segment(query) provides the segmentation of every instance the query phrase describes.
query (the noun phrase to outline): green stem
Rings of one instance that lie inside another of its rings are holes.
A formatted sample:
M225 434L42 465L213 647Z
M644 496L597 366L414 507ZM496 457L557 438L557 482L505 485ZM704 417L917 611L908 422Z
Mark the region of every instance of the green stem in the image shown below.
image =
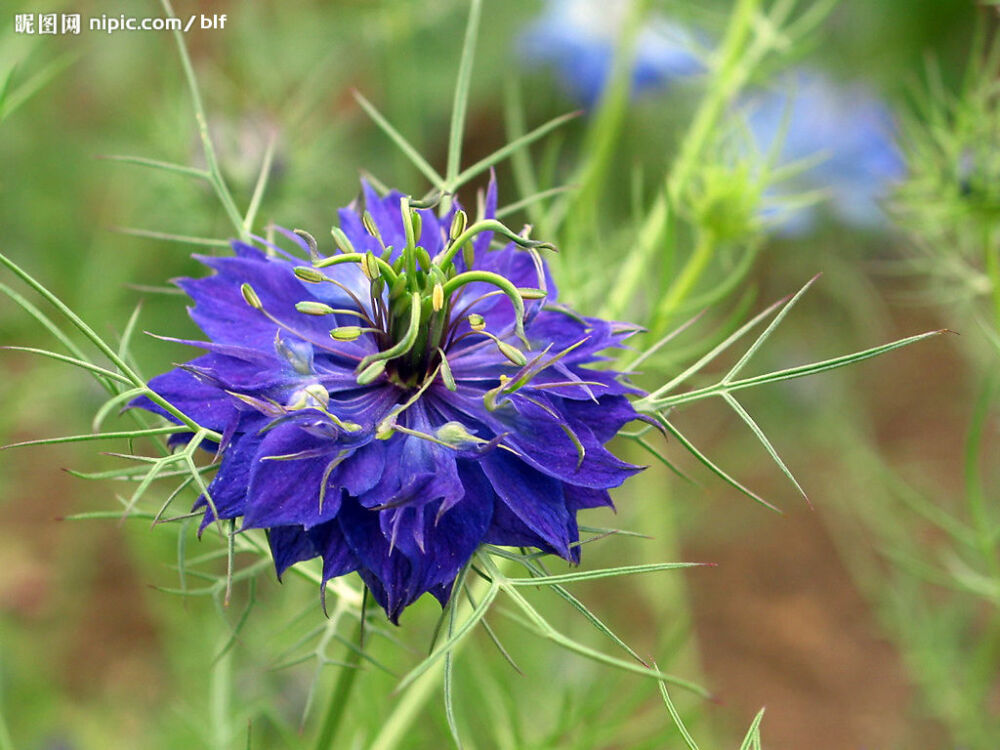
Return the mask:
M439 659L408 686L391 713L382 725L382 729L370 745L368 750L394 750L404 741L411 725L421 714L434 691L440 688L445 669L444 659ZM472 601L481 602L491 585L486 581L478 578L472 585ZM461 608L461 612L456 612L456 621L464 622L474 609L469 599L463 597L462 601L455 602L455 606ZM456 644L450 652L453 658L468 641L467 637ZM506 569L510 563L504 560L499 561L500 570Z
M748 41L762 0L738 0L734 13L721 47L719 68L694 117L664 186L639 232L636 247L629 256L602 312L602 317L617 318L624 313L635 292L648 273L649 264L666 232L670 216L669 207L683 195L728 104L744 85L760 56L747 55Z
M202 429L197 423L148 387L145 381L79 316L46 287L18 265L0 252L0 264L5 266L58 310L118 368L135 386L146 388L149 398L194 431ZM222 436L210 431L206 434L216 440Z
M650 330L653 338L657 338L681 305L685 302L707 268L714 254L715 244L714 234L705 227L699 230L695 248L675 280L661 300L656 310L653 323Z
M561 223L560 208L567 207L570 227L593 210L599 199L605 176L616 155L616 151L629 103L632 73L635 60L636 42L651 5L651 0L633 0L622 34L622 42L616 51L609 85L601 99L585 136L583 152L589 155L575 179L570 180L570 184L579 185L579 189L567 195L566 200L553 208L555 224Z
M185 77L190 93L211 182L224 209L242 241L250 241L249 229L245 224L221 172L208 128L206 114L197 81L181 30L173 30L173 34L177 45ZM177 17L169 0L161 0L162 5L168 16Z
M315 750L329 750L335 747L334 743L344 715L353 688L355 684L361 658L361 650L356 648L348 648L345 663L341 668L329 700L321 729L313 746ZM360 642L363 626L360 619L355 639Z
M232 681L232 659L231 652L227 652L216 661L211 670L210 685L210 715L213 731L213 745L220 750L227 750L231 737L230 724Z

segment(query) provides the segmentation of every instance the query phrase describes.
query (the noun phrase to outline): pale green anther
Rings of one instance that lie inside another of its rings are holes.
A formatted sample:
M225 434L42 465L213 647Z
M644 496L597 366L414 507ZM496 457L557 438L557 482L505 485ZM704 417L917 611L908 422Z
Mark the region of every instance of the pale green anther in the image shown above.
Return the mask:
M332 329L330 332L331 337L338 341L354 341L361 335L362 329L357 326L343 326Z
M386 364L385 360L377 360L366 367L357 377L357 382L361 385L365 385L369 384L379 377L386 370Z
M469 323L473 330L477 331L481 331L485 329L485 320L482 315L473 313L468 316Z
M435 432L435 437L442 442L455 448L471 447L475 445L485 443L486 441L470 433L460 422L454 421L450 421L438 428Z
M314 399L323 406L324 409L328 407L330 399L329 393L325 387L317 382L304 387L303 391Z
M459 209L455 214L452 221L449 234L450 241L453 241L459 237L465 230L467 225L467 215L463 210Z
M375 433L376 440L386 440L392 437L395 432L394 426L395 426L393 422L387 420L379 423L376 428Z
M331 233L338 249L345 254L352 254L356 252L355 248L350 240L341 228L335 226L331 228Z
M362 222L365 229L372 237L381 241L380 232L370 212L365 210L362 215Z
M522 299L529 300L534 300L543 299L548 295L543 289L529 288L518 288L517 290Z
M319 316L327 315L335 312L333 308L322 302L306 300L298 302L295 306L297 311L304 314Z
M294 269L294 273L299 280L311 283L320 283L327 280L327 277L320 271L315 268L306 266L299 266Z
M457 390L457 384L455 380L446 356L443 350L439 346L438 351L441 357L440 372L447 389L453 392Z
M415 241L419 241L422 231L422 219L419 213L415 210L411 210L413 233Z
M294 229L293 232L307 243L308 251L311 258L315 259L319 258L318 245L317 241L310 233L300 229Z
M413 222L413 213L410 209L409 198L405 195L400 201L401 218L406 239L406 249L411 249L415 246L417 234Z
M364 273L370 281L378 278L380 270L376 259L374 255L370 250L365 255L361 265Z
M436 283L433 287L432 292L432 309L436 312L440 311L443 307L444 303L444 296L443 287L440 283Z
M262 310L263 306L257 294L249 283L243 283L241 286L241 292L244 299L248 305L257 310Z
M497 340L496 343L498 348L503 355L514 364L522 367L527 364L527 360L523 352L507 343Z

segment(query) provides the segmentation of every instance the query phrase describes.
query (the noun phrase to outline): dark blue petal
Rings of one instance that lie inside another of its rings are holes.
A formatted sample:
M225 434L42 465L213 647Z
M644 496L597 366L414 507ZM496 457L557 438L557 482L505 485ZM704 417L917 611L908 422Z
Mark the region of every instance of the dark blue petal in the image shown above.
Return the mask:
M223 452L219 469L207 488L219 517L223 519L236 518L244 513L250 474L259 445L261 441L255 432L244 433L240 432L233 437ZM204 509L204 517L200 527L202 531L216 520L211 506L205 497L201 495L193 506L193 510ZM251 418L246 418L251 420L251 425L260 424Z
M492 509L488 501L480 496L461 503L438 517L439 508L432 504L420 508L424 521L424 553L408 557L399 547L393 547L381 530L379 516L387 511L371 511L346 498L338 518L343 533L361 565L359 572L377 601L385 610L391 621L396 622L403 609L424 593L434 588L439 596L442 589L450 584L481 542L490 522Z
M268 530L268 539L275 565L277 578L280 580L283 574L288 568L296 563L316 557L320 553L310 537L301 526L277 526Z
M563 485L556 480L528 466L524 462L502 450L496 450L484 456L480 462L483 472L501 501L529 530L543 540L563 557L570 557L569 544L576 539L570 538L567 528L570 518L563 493Z
M333 520L309 529L307 533L315 548L323 559L323 579L324 583L328 580L352 572L358 568L359 562L347 542L337 520Z
M268 432L259 444L249 478L249 486L243 524L243 528L263 528L286 525L297 525L309 528L334 518L340 506L341 491L330 479L331 464L344 458L333 443L305 432L295 424L284 424ZM270 457L291 456L302 453L308 457L275 460ZM321 488L325 482L326 491L320 508Z
M151 389L200 425L214 431L221 432L239 417L235 400L216 385L184 369L178 368L155 377L148 383ZM178 420L163 409L144 396L130 402L128 407L138 407L157 413L174 422ZM207 363L213 355L208 355L194 360L191 364L195 365Z

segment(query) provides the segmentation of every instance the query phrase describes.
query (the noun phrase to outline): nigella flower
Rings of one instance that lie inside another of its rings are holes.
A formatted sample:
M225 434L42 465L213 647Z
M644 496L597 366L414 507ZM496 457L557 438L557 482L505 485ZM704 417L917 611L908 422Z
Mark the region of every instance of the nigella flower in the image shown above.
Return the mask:
M518 38L518 52L525 63L554 65L569 94L590 108L598 101L607 83L628 10L628 0L549 0L542 14ZM663 87L673 79L701 72L704 68L695 53L695 39L686 29L658 16L646 21L638 36L632 72L632 93Z
M802 160L820 160L815 165L789 180L792 187L803 192L822 190L828 198L827 205L834 218L848 225L863 228L877 228L886 220L879 204L890 192L894 183L904 176L904 164L893 138L893 120L889 109L866 87L860 84L838 85L819 73L800 71L779 80L776 89L750 97L744 104L752 137L759 152L768 153L777 140L781 139L777 163L779 167ZM780 228L783 233L793 235L809 230L817 220L817 206L791 213Z
M340 253L323 258L309 235L294 236L311 260L299 260L271 245L270 253L236 241L234 257L202 257L215 274L177 282L196 303L189 314L211 340L185 342L209 352L151 381L150 386L193 419L221 435L219 471L194 508L204 510L203 528L215 520L242 517L242 529L266 528L278 575L297 562L321 556L324 581L356 570L391 620L426 591L446 603L457 574L482 543L535 547L574 562L579 561L577 511L611 504L608 492L639 469L614 457L603 445L636 416L619 373L592 368L636 329L582 316L556 303L556 291L533 241L515 235L493 219L497 191L492 183L485 202L485 218L467 227L466 213L455 207L442 218L429 209L412 209L408 198L395 192L382 198L365 184L363 205L343 209L334 234ZM490 246L497 234L512 241L498 250ZM162 413L146 399L135 404Z

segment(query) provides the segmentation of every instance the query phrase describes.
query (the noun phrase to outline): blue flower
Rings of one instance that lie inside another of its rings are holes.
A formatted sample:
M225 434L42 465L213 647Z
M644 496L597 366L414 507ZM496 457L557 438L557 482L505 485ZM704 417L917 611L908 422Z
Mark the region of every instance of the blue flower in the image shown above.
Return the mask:
M554 65L562 82L569 94L590 108L599 100L607 82L628 9L626 0L549 0L544 11L518 38L518 51L525 63ZM632 74L632 93L663 87L673 79L702 72L704 67L695 54L696 43L687 30L661 17L656 17L647 21L638 34Z
M789 180L791 187L803 192L820 190L827 194L830 212L838 221L860 228L878 228L886 219L878 203L889 194L894 182L904 176L904 164L893 138L894 127L891 112L868 88L860 84L837 85L819 73L799 71L781 79L775 89L749 97L744 104L753 141L760 152L768 154L778 139L782 139L777 161L779 166L802 160L822 159L819 163ZM812 206L789 215L779 230L787 235L801 234L814 226L818 217L817 206Z
M592 368L636 329L580 315L556 303L556 290L534 242L514 235L493 219L497 191L492 183L485 202L485 219L470 226L459 207L439 218L432 209L411 210L408 198L395 192L383 197L364 184L363 203L340 210L339 254L323 258L308 235L287 235L311 255L307 262L271 246L269 252L235 241L235 257L199 257L215 274L177 282L195 303L189 314L211 340L185 342L209 352L152 380L150 387L203 426L221 434L219 470L195 509L204 511L202 528L216 520L242 517L242 529L266 528L278 575L297 562L321 556L324 581L356 570L394 623L404 608L427 591L445 603L458 573L481 544L535 547L574 562L579 561L577 511L611 504L608 492L639 469L614 457L603 445L636 416L628 396L635 392L616 372ZM490 247L500 233L513 241L500 249ZM164 414L145 398L134 404Z

